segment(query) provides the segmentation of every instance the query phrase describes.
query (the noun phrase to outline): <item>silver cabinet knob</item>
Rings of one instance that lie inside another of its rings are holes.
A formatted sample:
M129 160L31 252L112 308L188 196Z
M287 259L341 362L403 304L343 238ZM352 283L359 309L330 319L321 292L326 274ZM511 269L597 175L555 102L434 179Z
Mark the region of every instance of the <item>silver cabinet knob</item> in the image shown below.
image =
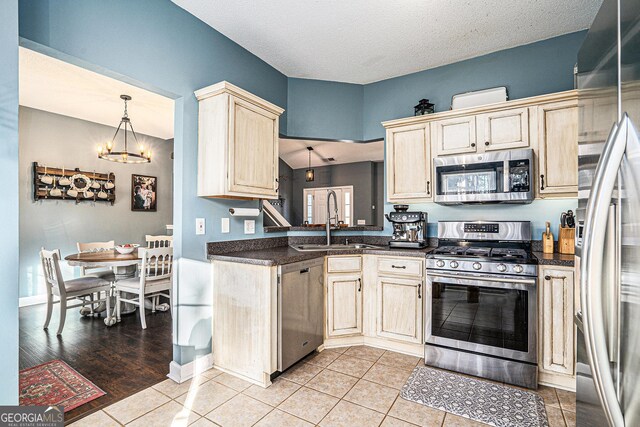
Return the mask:
M475 270L480 270L482 268L482 264L478 262L474 262L472 266Z
M457 261L451 261L449 265L450 265L451 268L457 268L459 264L458 263Z
M496 267L499 272L505 272L507 268L505 264L498 264Z
M516 264L513 268L514 272L517 273L522 273L524 269L523 268L521 265Z
M443 260L439 260L437 261L436 262L436 266L441 268L445 266L445 262Z

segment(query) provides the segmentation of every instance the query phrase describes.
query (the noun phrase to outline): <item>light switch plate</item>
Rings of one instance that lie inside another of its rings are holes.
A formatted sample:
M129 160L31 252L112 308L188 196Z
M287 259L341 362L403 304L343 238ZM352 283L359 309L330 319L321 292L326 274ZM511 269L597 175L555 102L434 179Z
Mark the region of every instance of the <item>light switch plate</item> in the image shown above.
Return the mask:
M247 234L255 234L255 220L245 220L244 223L244 233Z
M229 233L230 231L229 218L227 217L223 218L221 218L221 233Z
M196 218L196 235L204 235L205 233L205 218Z

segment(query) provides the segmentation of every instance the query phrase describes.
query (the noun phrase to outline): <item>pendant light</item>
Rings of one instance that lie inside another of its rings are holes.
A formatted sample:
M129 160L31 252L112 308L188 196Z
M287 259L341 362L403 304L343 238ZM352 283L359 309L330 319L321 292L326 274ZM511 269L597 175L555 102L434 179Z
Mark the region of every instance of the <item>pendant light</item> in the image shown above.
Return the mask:
M309 158L308 168L305 175L306 177L306 182L310 182L314 181L314 171L311 167L311 160L310 158L312 150L313 152L313 147L308 146L310 147L307 147Z
M151 159L151 153L148 148L145 152L145 147L137 141L137 137L130 120L128 116L127 106L127 102L131 100L131 96L122 94L120 97L124 102L124 112L119 125L111 141L106 143L104 147L101 145L98 149L98 157L105 160L115 162L131 164L150 163ZM128 151L128 137L127 126L133 135L136 144L139 148L139 153ZM124 147L123 151L114 151L117 136L122 128L124 136Z

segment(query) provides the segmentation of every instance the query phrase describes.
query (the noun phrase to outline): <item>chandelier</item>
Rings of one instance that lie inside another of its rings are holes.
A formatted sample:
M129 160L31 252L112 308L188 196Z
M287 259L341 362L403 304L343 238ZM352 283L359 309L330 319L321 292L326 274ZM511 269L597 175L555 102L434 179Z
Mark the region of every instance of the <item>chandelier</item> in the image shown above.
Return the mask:
M105 160L115 162L131 164L150 163L151 159L151 153L148 148L145 152L145 147L139 143L135 132L128 116L127 107L127 101L133 99L128 95L121 95L120 97L124 102L124 112L119 125L111 141L107 142L104 146L100 145L98 149L98 157ZM124 136L124 151L114 151L116 137L122 128ZM138 153L128 151L128 137L127 126L133 135L135 142L139 149Z

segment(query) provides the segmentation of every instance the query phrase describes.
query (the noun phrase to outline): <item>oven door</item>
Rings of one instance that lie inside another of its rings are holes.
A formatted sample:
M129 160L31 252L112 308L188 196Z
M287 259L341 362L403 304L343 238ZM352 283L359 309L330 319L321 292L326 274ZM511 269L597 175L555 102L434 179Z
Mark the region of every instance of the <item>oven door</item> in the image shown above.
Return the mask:
M428 271L425 304L431 308L431 316L427 315L425 321L426 343L435 345L514 360L537 363L537 291L535 278L528 278L475 274L448 274L436 271Z

